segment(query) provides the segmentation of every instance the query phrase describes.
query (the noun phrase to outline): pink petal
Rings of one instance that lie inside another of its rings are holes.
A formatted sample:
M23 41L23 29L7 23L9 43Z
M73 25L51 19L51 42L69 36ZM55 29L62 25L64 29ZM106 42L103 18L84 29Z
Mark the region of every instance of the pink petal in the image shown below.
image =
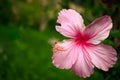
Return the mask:
M111 67L113 67L113 66L116 62L117 58L117 54L115 50L115 48L114 50L111 46L103 45L105 44L101 44L97 45L90 45L86 47L86 51L88 52L92 59L93 64L100 69L104 70L105 71L109 71L107 70Z
M89 36L88 44L89 43L98 44L109 36L109 33L112 27L112 21L110 17L106 15L107 16L103 16L99 18L94 21L89 25L86 27L84 34L87 36Z
M53 64L57 67L62 69L66 68L64 69L70 69L75 62L77 58L76 48L75 50L74 46L73 41L69 41L71 40L67 41L63 41L62 43L56 43L53 49L53 53L54 53L52 58L53 60Z
M87 51L86 53L86 49L85 51L84 46L79 46L77 50L78 53L78 57L76 62L71 69L72 69L73 72L77 75L81 77L84 77L85 78L90 76L93 72L94 65L92 64L90 55L89 55Z
M84 29L85 28L83 22L82 16L74 10L70 9L66 10L67 9L64 9L60 11L59 14L57 22L61 24L61 26L56 26L56 30L62 34L63 35L67 37L74 38L79 32L80 34L80 30L82 32Z

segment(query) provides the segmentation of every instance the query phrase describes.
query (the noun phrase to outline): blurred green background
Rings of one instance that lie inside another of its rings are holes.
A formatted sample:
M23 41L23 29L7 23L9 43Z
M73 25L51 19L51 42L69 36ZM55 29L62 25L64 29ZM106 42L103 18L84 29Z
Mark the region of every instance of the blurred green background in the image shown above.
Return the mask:
M120 71L120 4L119 0L0 0L0 80L120 80L120 75L119 77ZM113 28L108 39L107 39L102 43L108 44L112 46L117 50L118 54L118 60L114 67L108 70L110 71L106 72L105 72L96 68L94 70L94 74L93 74L88 78L81 78L75 75L69 70L62 70L58 69L53 66L51 56L52 58L52 43L56 40L61 40L66 39L56 31L55 28L58 12L64 8L68 9L69 8L74 9L79 12L83 16L84 20L84 22L86 25L92 22L94 19L103 15L108 15L112 17L113 23Z

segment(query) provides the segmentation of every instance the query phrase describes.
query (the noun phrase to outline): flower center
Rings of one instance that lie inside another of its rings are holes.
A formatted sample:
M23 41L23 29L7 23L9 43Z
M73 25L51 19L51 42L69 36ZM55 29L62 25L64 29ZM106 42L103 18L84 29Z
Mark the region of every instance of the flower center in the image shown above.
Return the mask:
M83 44L87 42L85 41L87 41L89 37L84 35L78 35L75 40L76 43L79 44Z
M77 39L81 42L85 42L86 40L83 36Z

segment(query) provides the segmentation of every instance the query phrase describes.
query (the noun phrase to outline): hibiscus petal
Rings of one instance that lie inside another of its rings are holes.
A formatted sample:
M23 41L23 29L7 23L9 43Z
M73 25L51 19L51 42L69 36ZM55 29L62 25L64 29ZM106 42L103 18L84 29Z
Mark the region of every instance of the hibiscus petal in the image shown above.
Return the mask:
M117 59L117 54L115 50L115 48L114 50L111 46L103 45L105 44L101 44L97 45L90 45L86 47L86 51L88 52L92 59L93 64L100 69L105 70L103 71L108 71L109 67L110 68L111 66L112 68L115 63Z
M62 34L63 35L67 37L74 38L78 33L79 35L80 31L82 32L84 30L85 26L84 27L82 16L74 10L70 9L66 10L67 9L64 9L60 11L59 14L57 22L61 24L61 26L56 26L56 30Z
M56 43L54 47L53 48L53 55L52 60L53 58L53 64L57 67L61 69L65 69L63 68L68 69L70 69L75 62L77 58L77 54L73 44L73 41L69 40L70 41L66 40L68 41L64 41L61 43Z
M93 72L94 65L92 64L90 56L88 53L88 52L85 51L84 46L80 47L80 45L77 50L78 50L78 57L75 64L74 64L72 68L71 68L73 72L77 75L81 77L84 77L85 78L90 76Z
M95 20L89 25L86 27L85 32L84 30L85 35L89 37L88 43L98 44L109 36L109 33L112 27L112 21L110 17L106 15L107 16L103 16Z

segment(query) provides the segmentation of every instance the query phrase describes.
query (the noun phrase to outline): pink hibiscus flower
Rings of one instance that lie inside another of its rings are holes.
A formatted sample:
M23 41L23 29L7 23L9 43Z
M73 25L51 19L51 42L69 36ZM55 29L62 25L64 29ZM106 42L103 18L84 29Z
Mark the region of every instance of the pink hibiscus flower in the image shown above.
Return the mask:
M112 27L112 21L110 17L106 15L107 16L103 16L95 20L90 24L86 27L85 26L83 22L82 16L74 10L70 9L66 10L67 9L60 10L57 22L61 24L62 25L56 25L56 30L66 37L71 38L67 40L65 40L62 42L57 42L54 44L53 51L53 55L52 60L53 58L53 63L57 68L64 69L70 69L77 75L81 77L89 77L93 72L94 66L105 71L108 71L109 68L113 67L117 59L117 55L116 51L112 47L101 43L101 41L102 41L108 37L111 29Z

